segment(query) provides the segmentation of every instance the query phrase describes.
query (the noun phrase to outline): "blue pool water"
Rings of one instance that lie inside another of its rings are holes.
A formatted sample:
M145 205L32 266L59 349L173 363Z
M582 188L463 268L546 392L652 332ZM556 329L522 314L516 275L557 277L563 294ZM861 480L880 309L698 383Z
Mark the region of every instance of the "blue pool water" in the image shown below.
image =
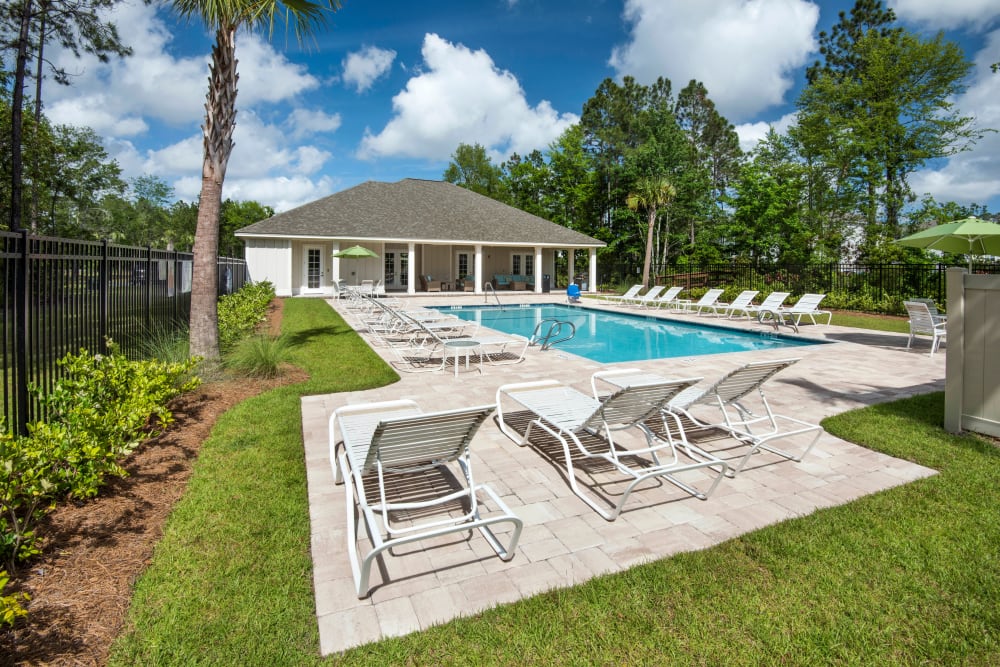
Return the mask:
M530 337L539 322L550 318L572 322L577 329L574 339L559 343L553 348L575 354L600 363L610 363L734 352L798 347L823 343L818 341L778 335L768 331L746 332L710 325L667 320L646 316L604 312L579 307L556 304L536 304L520 306L467 306L441 307L443 311L499 331Z

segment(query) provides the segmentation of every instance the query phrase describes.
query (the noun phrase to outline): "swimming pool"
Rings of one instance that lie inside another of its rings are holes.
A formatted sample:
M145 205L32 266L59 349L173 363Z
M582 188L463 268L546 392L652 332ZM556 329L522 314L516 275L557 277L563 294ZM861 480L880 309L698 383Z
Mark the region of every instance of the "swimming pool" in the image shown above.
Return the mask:
M499 331L530 337L540 322L549 318L572 322L576 329L575 338L557 344L551 349L569 352L600 363L610 363L747 351L788 348L819 344L823 341L794 338L769 332L740 331L706 324L672 321L646 316L597 311L581 307L557 304L526 304L518 306L446 306L439 309Z

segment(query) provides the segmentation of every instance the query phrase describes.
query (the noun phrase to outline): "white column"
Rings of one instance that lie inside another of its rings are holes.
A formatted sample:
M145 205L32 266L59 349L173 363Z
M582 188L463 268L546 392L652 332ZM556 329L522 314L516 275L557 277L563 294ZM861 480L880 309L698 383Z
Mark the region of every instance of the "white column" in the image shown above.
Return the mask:
M542 292L542 271L544 267L542 265L542 247L534 247L534 293L539 294Z
M591 247L589 255L589 291L597 292L597 249Z
M340 269L340 258L335 256L340 250L340 242L333 242L332 246L331 269L330 276L331 274L332 279L341 280Z
M483 286L484 282L483 277L483 249L482 245L475 245L474 256L474 294L483 294Z
M407 293L413 296L416 292L415 288L416 280L415 265L416 263L415 250L416 252L415 243L411 242L408 245L407 279Z
M568 285L573 283L575 272L575 249L567 249L568 269Z

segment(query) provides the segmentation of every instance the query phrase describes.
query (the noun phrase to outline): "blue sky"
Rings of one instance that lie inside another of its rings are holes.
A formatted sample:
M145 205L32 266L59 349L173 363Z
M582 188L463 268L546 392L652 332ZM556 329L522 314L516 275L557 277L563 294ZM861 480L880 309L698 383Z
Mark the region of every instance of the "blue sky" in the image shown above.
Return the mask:
M814 0L440 0L435 2L343 0L342 10L330 16L329 25L303 47L281 32L270 41L244 33L236 40L240 74L236 142L224 187L224 197L255 200L282 211L368 180L393 181L408 177L439 179L459 142L483 144L498 164L514 151L544 150L579 114L602 80L631 74L643 84L667 76L677 92L693 78L703 82L722 113L735 125L745 148L751 148L772 124L781 131L789 125L805 68L817 58L819 30L828 30L854 2ZM57 52L50 55L77 74L71 87L46 86L46 112L55 122L93 127L129 178L150 174L164 179L181 199L194 202L200 189L201 135L212 36L199 25L179 24L167 8L129 0L112 15L135 54L131 58L103 65L94 60L75 61ZM990 74L989 63L1000 61L1000 3L995 0L889 0L905 26L929 34L944 29L976 65L956 106L984 127L1000 128L1000 74ZM930 166L910 179L915 191L945 201L985 203L1000 211L1000 133L987 135L973 151Z

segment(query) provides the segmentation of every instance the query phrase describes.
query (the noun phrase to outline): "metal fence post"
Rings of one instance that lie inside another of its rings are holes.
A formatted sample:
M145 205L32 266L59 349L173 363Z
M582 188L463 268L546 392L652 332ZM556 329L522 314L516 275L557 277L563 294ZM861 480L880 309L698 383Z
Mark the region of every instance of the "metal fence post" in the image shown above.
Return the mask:
M147 335L151 333L152 325L152 288L153 282L152 271L153 267L152 256L152 247L148 244L145 249L146 253L145 284L145 324Z
M108 354L107 340L108 330L108 307L110 274L109 267L109 243L107 239L102 240L102 255L99 269L98 316L98 328L100 341L99 344L103 354Z
M15 281L14 289L15 295L15 384L17 396L16 428L19 435L24 436L28 435L27 426L29 420L27 340L28 336L28 303L29 263L29 239L27 230L22 230L20 239L21 247L17 266L14 273Z

